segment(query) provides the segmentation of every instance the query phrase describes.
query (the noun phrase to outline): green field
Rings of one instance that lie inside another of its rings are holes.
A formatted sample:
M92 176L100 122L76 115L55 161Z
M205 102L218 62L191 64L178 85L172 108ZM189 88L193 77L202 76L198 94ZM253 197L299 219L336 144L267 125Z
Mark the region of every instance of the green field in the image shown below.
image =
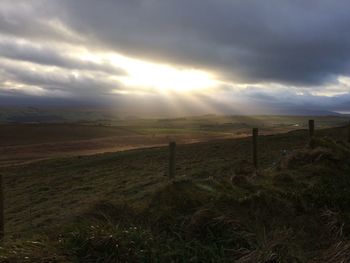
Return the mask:
M251 164L251 138L226 139L200 143L178 145L176 178L173 182L167 177L168 149L163 147L67 158L56 158L24 165L0 168L0 173L4 175L6 232L4 245L0 252L1 262L350 262L350 197L350 146L346 142L347 128L317 129L316 138L309 149L306 129L282 134L259 136L259 170L256 174Z
M238 138L250 136L252 127L259 127L260 134L266 135L280 133L307 128L308 119L313 118L316 122L316 129L344 126L349 121L346 115L333 116L227 116L209 115L167 119L118 118L103 112L87 111L77 112L61 111L37 112L33 109L31 114L27 109L22 112L14 111L2 112L2 121L0 120L0 166L27 163L33 161L51 158L81 155L88 155L106 152L112 152L143 148L155 147L167 145L169 141L174 140L181 144L210 141L219 139ZM87 118L79 121L80 113ZM51 122L47 122L52 117Z
M69 109L56 109L52 108L44 109L40 109L31 107L23 108L6 108L0 107L0 124L17 124L21 123L32 124L77 124L93 126L110 126L123 127L138 132L152 134L157 132L170 134L174 132L179 133L199 132L232 133L245 131L250 128L257 126L266 131L274 131L277 129L296 129L306 127L307 120L311 118L316 119L319 127L321 128L339 126L349 121L349 115L336 114L328 116L306 116L250 115L217 115L211 114L200 116L191 116L175 118L142 118L135 116L122 116L112 110L104 109L81 109L75 108Z

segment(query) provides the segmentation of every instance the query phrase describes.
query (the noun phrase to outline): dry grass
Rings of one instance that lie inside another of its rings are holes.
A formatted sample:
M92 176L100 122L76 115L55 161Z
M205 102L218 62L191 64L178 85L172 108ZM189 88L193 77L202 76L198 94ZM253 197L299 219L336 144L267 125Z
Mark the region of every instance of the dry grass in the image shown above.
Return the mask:
M307 149L306 131L298 131L293 133L260 137L260 167L259 176L252 176L250 160L250 139L227 140L179 146L177 152L177 180L171 181L164 175L167 170L167 148L160 148L45 161L20 167L1 168L6 179L6 247L0 251L0 255L15 262L38 262L42 259L53 262L63 262L68 259L77 262L257 262L343 262L349 261L350 209L350 186L349 145L326 139L316 140L313 149ZM345 128L321 131L322 135L345 137ZM37 248L22 240L39 240ZM283 149L289 150L285 157L280 153ZM22 261L29 254L32 261Z

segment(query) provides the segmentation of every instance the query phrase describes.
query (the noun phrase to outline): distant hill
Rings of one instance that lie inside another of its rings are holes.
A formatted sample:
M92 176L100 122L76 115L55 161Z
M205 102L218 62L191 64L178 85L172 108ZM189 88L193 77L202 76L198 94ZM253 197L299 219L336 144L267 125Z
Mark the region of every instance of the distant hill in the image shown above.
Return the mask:
M337 112L333 111L314 110L307 109L294 108L290 109L280 109L277 114L289 116L292 115L311 116L340 116L341 114Z
M51 123L74 122L96 122L100 121L105 122L109 122L112 120L119 120L118 116L114 113L108 110L83 109L71 108L57 108L59 109L51 108L40 108L30 107L6 108L2 107L4 108L0 108L0 123L31 123L35 122L40 123Z
M62 117L54 115L49 115L31 114L26 114L22 115L17 115L9 116L6 118L6 122L17 123L43 123L62 122L66 120Z

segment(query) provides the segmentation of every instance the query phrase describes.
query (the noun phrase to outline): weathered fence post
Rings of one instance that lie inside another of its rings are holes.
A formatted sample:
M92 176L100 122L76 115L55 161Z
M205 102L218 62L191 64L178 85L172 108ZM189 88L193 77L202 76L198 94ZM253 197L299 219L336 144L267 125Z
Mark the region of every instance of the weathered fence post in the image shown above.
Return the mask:
M0 240L3 240L4 236L4 190L3 177L0 173Z
M175 176L175 171L176 167L175 160L176 142L170 142L169 145L169 152L170 150L169 159L169 176L172 180Z
M315 124L314 120L309 120L309 138L312 139L314 135Z
M254 168L257 169L258 167L258 128L253 128L252 133L252 138L253 154L253 160Z

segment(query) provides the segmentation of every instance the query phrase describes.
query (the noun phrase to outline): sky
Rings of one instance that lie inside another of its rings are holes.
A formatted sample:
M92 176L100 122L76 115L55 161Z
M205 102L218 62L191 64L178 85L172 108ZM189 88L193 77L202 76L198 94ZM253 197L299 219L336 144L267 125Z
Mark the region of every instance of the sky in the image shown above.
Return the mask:
M63 0L0 0L0 106L110 107L126 114L154 115L219 114L296 114L340 112L350 112L350 2L346 0L264 0Z

